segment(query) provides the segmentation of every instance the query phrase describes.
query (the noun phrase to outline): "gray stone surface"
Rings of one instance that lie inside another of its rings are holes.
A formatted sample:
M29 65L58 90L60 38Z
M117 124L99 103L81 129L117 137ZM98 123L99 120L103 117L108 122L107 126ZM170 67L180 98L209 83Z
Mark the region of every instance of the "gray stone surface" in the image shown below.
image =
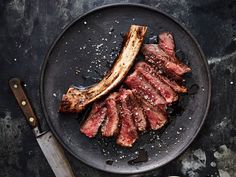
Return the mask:
M31 0L1 0L0 6L0 95L0 177L47 177L54 176L38 146L33 135L25 121L8 88L7 82L9 78L17 76L23 80L29 96L44 130L48 128L42 114L39 99L39 85L40 69L42 65L44 57L53 41L65 26L80 15L95 7L116 2L126 2L139 3L149 5L167 13L175 18L190 30L192 34L196 37L206 56L210 65L213 86L212 91L212 98L210 111L205 123L200 133L194 142L182 156L160 169L144 174L134 176L161 176L176 175L194 177L210 176L231 177L236 176L236 161L235 157L236 149L236 71L236 1L206 0L201 0L197 1L191 0L129 0L125 1L103 0L92 1L82 0ZM82 177L89 176L97 177L106 176L117 176L95 170L80 162L67 153L69 159L77 175Z

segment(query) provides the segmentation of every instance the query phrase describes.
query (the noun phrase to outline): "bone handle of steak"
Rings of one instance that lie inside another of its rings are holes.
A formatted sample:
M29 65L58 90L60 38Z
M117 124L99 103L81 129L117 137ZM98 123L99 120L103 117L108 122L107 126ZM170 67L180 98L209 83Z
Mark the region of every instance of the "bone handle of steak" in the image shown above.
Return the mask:
M96 100L102 96L106 94L120 83L124 78L128 72L132 65L139 51L143 41L146 32L148 28L144 26L132 25L131 26L128 33L125 39L123 48L116 59L115 63L114 63L112 68L103 79L99 83L84 89L74 88L76 87L70 87L65 95L63 96L60 107L60 112L79 112L85 108L88 104Z

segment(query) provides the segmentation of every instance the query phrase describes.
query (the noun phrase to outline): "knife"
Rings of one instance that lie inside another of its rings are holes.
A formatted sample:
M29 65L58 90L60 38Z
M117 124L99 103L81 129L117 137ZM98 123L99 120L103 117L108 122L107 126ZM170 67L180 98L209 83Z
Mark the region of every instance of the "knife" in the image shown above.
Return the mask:
M38 118L37 118L23 89L22 86L20 79L16 78L14 78L9 80L9 85L19 105L25 116L27 122L30 126L32 129L38 143L47 160L53 171L56 177L75 177L73 173L72 169L67 159L61 146L57 141L51 132L52 131L46 131L42 132L40 129Z

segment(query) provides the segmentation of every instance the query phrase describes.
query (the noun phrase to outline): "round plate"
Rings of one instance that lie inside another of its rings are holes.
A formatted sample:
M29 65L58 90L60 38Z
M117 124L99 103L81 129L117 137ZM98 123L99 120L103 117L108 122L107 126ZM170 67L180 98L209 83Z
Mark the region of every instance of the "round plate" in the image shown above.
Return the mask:
M210 82L210 77L207 63L201 50L197 42L189 32L169 16L155 9L143 5L125 4L117 4L100 7L89 12L72 22L58 37L50 49L44 63L41 78L41 100L44 112L48 123L55 136L66 149L77 158L87 164L95 168L109 172L118 173L135 173L144 172L161 166L171 161L183 152L195 138L203 123L209 107L211 89ZM185 75L186 85L189 89L189 94L180 96L180 101L174 106L167 125L159 131L153 131L142 134L132 148L123 148L116 145L113 139L103 139L98 135L96 138L90 139L79 132L81 122L85 116L86 111L80 114L66 114L58 113L59 106L63 93L65 93L70 85L81 86L87 86L95 83L99 81L110 67L121 47L124 33L127 32L131 24L145 25L149 27L145 39L146 43L155 43L159 32L167 31L171 32L175 39L177 56L180 58L192 68L192 73Z

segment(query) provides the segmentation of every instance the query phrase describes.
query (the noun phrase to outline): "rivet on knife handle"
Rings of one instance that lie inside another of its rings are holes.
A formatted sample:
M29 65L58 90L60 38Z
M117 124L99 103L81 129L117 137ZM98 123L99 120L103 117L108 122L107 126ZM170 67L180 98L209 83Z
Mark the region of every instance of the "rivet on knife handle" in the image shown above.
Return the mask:
M25 116L27 121L31 127L32 128L34 128L38 126L38 121L28 99L27 98L25 93L22 87L21 82L18 78L14 78L9 80L9 85L19 105Z

